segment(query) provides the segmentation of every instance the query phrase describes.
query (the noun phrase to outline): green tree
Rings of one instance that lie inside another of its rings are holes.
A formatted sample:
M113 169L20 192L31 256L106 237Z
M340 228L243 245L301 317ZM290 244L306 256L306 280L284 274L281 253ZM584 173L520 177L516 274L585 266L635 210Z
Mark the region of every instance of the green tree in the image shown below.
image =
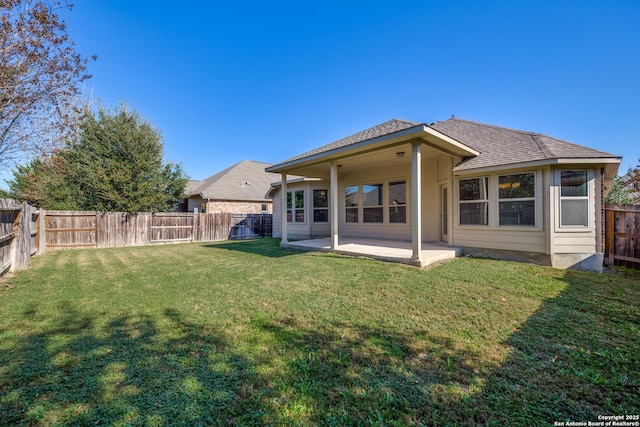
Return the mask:
M616 176L613 181L612 185L608 194L605 201L609 203L628 204L632 204L636 202L636 198L633 193L633 192L620 176Z
M9 182L10 190L15 196L47 209L59 209L140 212L147 211L171 211L183 195L187 179L180 165L163 161L163 142L160 134L152 125L141 118L138 113L122 105L112 112L102 108L96 114L88 112L79 129L77 138L48 158L34 160L26 166L18 167L14 172L14 179Z

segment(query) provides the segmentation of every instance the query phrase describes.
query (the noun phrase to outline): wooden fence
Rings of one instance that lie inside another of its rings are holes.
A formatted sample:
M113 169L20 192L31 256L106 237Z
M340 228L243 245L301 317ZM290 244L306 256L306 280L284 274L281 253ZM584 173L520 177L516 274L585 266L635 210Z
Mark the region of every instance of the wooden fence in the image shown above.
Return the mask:
M628 267L629 268L640 269L640 205L606 204L605 209L605 256L607 265Z
M263 237L271 235L271 215L234 214L228 213L140 213L136 214L65 211L45 211L43 217L46 240L45 250L54 250L74 248L99 248L133 246L142 246L154 244L179 243ZM262 226L268 222L269 227Z
M38 230L38 210L26 203L19 203L11 199L0 199L0 277L9 271L18 271L26 268L29 264L31 258L39 249Z
M39 210L26 203L19 203L10 199L0 199L0 277L9 271L18 271L27 267L33 255L47 251L76 248L101 248L176 243L216 241L232 239L245 239L271 236L272 215L262 214L200 213L141 213L137 214Z

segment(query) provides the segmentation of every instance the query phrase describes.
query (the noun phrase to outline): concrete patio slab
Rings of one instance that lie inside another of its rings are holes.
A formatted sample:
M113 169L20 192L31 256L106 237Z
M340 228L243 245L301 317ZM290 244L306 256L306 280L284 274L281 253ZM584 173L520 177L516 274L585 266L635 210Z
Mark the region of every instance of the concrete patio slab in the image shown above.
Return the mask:
M421 261L412 260L412 242L350 237L339 237L337 249L331 250L330 237L287 242L280 246L294 249L310 251L317 251L364 257L391 262L402 263L416 266L423 268L436 263L452 259L461 255L461 249L438 243L422 243L421 254Z

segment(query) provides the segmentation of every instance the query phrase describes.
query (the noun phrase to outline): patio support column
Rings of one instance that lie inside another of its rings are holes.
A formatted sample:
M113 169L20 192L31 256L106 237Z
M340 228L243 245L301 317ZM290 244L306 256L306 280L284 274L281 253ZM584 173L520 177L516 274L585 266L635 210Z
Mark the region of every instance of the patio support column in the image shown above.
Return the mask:
M422 202L421 197L422 193L421 188L421 141L412 142L412 176L411 185L412 191L411 204L412 248L412 260L417 261L421 261L421 253L422 223L421 225L422 217L421 213Z
M330 166L330 175L329 208L329 218L331 230L331 249L334 250L338 247L338 178L336 161L331 161Z
M287 177L286 173L282 173L281 200L281 244L288 242L287 237Z

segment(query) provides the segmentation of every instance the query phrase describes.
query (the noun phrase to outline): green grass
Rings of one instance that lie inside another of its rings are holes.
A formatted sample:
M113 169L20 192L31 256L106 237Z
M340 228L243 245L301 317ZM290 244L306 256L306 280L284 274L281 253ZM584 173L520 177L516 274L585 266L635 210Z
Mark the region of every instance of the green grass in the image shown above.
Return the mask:
M30 268L0 283L0 425L553 425L554 421L596 421L598 416L640 413L640 275L630 272L599 274L557 270L526 264L462 258L428 270L368 260L280 249L276 240L266 239L260 241L55 252L34 259Z

